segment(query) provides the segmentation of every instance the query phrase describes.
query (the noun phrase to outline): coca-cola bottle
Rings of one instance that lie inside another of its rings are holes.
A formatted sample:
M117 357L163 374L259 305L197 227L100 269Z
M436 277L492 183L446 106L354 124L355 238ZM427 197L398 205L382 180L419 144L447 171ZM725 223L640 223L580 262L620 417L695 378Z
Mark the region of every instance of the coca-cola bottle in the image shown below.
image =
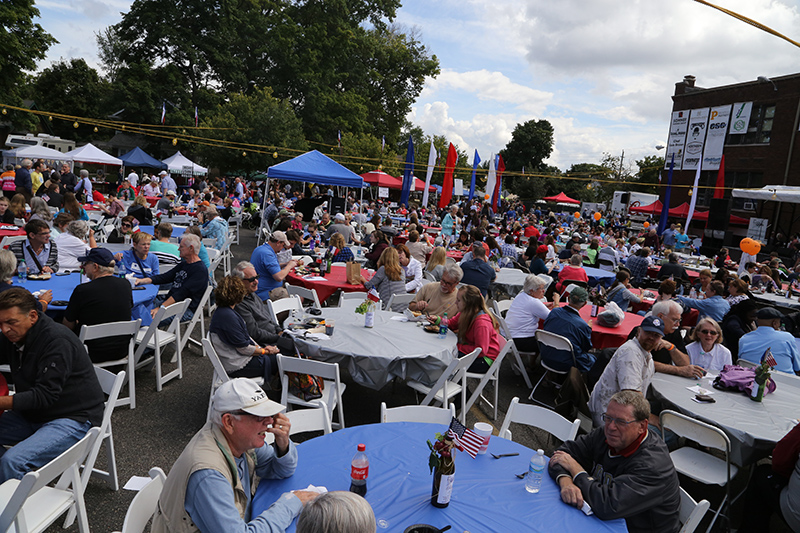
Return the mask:
M365 451L365 444L358 444L357 453L355 454L351 463L351 482L350 491L365 497L367 491L367 481L369 470L369 461Z

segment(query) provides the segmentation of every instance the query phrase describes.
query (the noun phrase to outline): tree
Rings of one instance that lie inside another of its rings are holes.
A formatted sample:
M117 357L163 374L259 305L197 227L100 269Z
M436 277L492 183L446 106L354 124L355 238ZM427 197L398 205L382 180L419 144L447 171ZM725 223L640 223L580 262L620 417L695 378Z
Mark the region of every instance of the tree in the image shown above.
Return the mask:
M512 133L512 138L500 152L503 158L507 172L520 173L524 170L530 173L535 173L545 169L544 160L549 157L552 151L554 130L548 120L530 120L521 124L517 124ZM542 187L544 183L534 179L531 187L531 181L518 176L509 176L504 179L504 187L524 199L531 199L531 195L536 195L537 186Z
M372 135L363 133L359 134L345 133L342 136L342 157L339 157L339 148L333 148L330 155L344 166L356 173L361 174L377 169L381 166L382 171L394 176L402 175L403 164L397 153L393 151L388 144L381 153L381 140Z
M106 74L106 80L113 84L117 79L117 75L119 71L127 66L123 58L126 54L127 48L127 43L120 36L116 29L112 25L99 32L95 32L95 37L98 47L98 54L100 62Z
M247 173L266 170L270 165L295 156L307 149L300 122L293 112L288 102L274 98L270 89L255 89L248 94L235 94L230 97L229 101L219 106L200 122L202 126L215 128L208 141L197 141L198 151L205 154L205 162L210 166L240 170ZM279 159L273 158L273 153L278 153ZM290 148L290 152L277 147Z
M642 192L655 194L659 193L658 183L661 172L665 165L665 161L664 157L651 155L636 161L639 171L636 176L639 184L635 190Z

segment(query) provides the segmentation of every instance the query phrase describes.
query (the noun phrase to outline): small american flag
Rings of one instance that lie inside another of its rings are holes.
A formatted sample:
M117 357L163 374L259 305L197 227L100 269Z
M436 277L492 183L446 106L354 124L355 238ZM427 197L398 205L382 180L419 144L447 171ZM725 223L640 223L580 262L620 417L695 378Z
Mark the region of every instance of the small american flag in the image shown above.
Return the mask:
M378 292L373 287L367 294L367 298L372 301L376 302L380 301L380 297Z
M449 427L447 434L455 443L457 448L465 451L473 458L475 458L483 442L484 437L467 428L455 418L453 418Z
M771 352L771 348L767 348L767 349L762 357L761 361L762 363L766 362L769 367L774 368L778 366Z

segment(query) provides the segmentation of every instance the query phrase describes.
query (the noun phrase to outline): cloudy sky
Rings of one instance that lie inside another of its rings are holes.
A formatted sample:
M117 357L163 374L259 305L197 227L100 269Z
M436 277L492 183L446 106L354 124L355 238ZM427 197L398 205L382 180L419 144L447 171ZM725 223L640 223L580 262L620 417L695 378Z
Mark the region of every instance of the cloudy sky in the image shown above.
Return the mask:
M564 170L574 163L599 162L604 151L634 159L657 153L655 146L666 142L674 85L688 73L697 77L697 86L708 87L754 80L761 75L775 77L798 72L800 48L692 0L433 0L404 0L396 22L418 29L421 40L439 59L442 73L429 81L408 117L428 134L444 135L471 155L476 147L484 160L506 145L516 124L532 119L547 119L555 127L555 148L548 162ZM59 40L41 66L59 58L84 57L92 66L97 64L96 47L92 33L118 21L131 4L130 0L35 0L42 14L41 25ZM715 4L753 19L799 42L800 0L712 0Z

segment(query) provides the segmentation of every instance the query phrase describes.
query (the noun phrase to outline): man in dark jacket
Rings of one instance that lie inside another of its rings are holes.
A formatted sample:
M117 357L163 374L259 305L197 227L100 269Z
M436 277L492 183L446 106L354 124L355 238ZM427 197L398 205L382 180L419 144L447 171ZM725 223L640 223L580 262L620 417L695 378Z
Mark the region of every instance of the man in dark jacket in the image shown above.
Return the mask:
M0 419L0 484L9 479L21 479L27 472L43 466L80 440L92 426L99 426L102 420L104 405L103 393L88 355L78 337L67 328L36 310L37 302L31 293L21 288L12 288L0 293L0 364L9 364L16 393L12 396L0 396L0 411L6 411ZM14 446L7 451L5 445Z
M260 345L275 345L281 333L281 327L273 322L272 315L267 305L256 293L258 289L258 274L251 262L242 261L233 269L232 274L244 280L248 292L243 301L233 308L244 319L249 335Z
M20 168L16 170L15 177L16 194L22 194L25 198L26 202L30 202L32 195L32 180L30 172L32 165L32 161L29 159L24 159L21 164Z
M612 397L603 416L604 426L574 441L567 441L555 452L549 464L549 472L560 488L563 502L585 510L587 504L597 517L603 520L625 518L629 532L674 533L680 529L678 512L680 507L679 481L666 445L658 435L648 431L649 405L640 392L625 389Z

